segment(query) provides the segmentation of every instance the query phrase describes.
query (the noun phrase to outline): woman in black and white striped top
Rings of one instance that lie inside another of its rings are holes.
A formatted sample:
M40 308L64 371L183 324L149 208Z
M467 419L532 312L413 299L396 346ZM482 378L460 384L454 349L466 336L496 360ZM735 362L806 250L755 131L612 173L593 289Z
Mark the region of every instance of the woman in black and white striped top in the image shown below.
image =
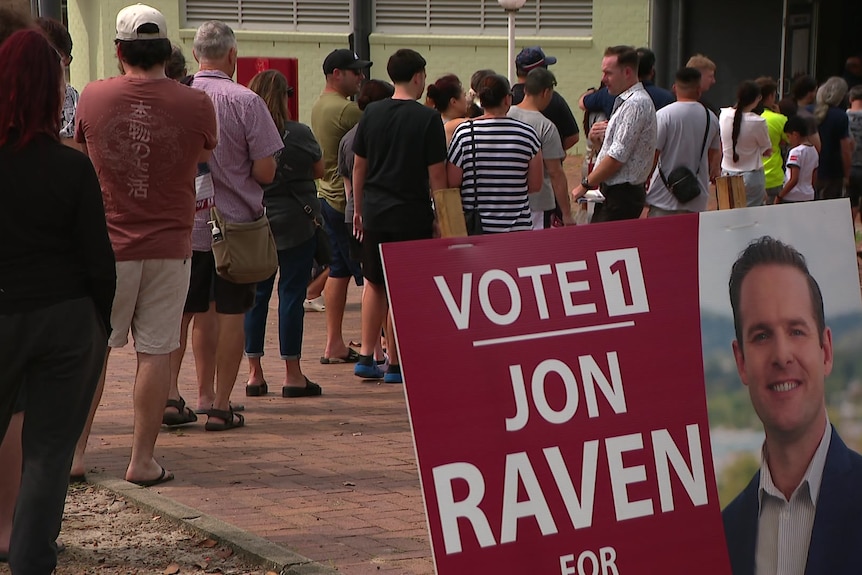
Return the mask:
M540 191L543 179L543 163L538 136L531 126L506 116L512 101L511 89L507 78L496 74L483 78L478 95L486 114L461 124L456 130L449 147L447 173L450 187L460 187L462 202L466 210L475 207L480 212L484 233L492 233L531 230L531 219L528 194Z

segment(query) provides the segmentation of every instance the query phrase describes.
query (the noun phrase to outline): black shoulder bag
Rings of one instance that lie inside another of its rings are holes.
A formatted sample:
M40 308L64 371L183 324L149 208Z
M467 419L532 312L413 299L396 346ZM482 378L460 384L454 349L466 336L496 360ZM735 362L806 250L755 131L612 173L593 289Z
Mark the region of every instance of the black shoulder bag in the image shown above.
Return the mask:
M474 126L473 120L469 120L470 125L471 143L471 165L473 176L473 202L471 207L464 209L465 222L468 235L482 235L484 232L480 213L478 209L478 188L477 184L478 176L476 165L476 152Z
M709 110L704 106L706 117L706 127L704 132L701 150L698 159L698 164L697 171L693 173L689 168L682 166L675 168L666 176L659 165L659 174L663 182L667 188L679 202L686 203L691 201L700 195L701 190L698 181L698 176L701 166L709 131L710 125Z
M330 239L321 222L318 218L314 216L314 211L311 206L301 201L296 195L291 193L291 195L302 208L303 213L310 218L315 228L314 235L316 239L316 245L314 259L319 266L327 266L332 263L332 248Z

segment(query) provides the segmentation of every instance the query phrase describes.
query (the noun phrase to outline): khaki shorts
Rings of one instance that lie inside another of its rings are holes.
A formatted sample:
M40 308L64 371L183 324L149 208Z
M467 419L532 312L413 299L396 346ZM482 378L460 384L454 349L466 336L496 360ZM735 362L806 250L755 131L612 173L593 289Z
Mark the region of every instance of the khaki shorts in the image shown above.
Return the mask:
M130 328L137 352L155 355L167 354L178 348L183 308L188 290L191 264L190 259L155 259L116 262L117 284L111 318L112 333L107 344L114 349L127 345Z

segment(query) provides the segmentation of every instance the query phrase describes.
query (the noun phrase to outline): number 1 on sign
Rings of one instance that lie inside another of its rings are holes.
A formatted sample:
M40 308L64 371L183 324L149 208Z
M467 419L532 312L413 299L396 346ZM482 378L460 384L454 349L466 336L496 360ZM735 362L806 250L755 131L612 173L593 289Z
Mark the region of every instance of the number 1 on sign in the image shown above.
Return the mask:
M649 311L649 305L639 255L638 248L627 248L623 249L597 252L597 256L603 287L604 294L609 317L613 317L638 313L644 313Z

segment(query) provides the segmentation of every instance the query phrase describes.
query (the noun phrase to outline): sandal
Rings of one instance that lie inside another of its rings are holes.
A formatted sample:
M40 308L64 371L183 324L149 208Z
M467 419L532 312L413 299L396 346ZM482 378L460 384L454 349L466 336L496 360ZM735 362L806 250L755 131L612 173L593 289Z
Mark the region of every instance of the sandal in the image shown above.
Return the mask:
M359 353L352 348L348 348L348 354L344 357L326 357L324 356L320 358L320 363L326 365L332 364L355 363L359 360Z
M267 395L268 391L268 387L266 381L263 381L257 384L247 384L245 388L245 392L246 396L251 397L256 397L263 396ZM235 408L234 408L235 411L240 411Z
M196 422L198 418L194 411L186 405L184 400L181 396L178 400L168 399L166 403L166 408L173 408L177 410L176 412L165 412L163 415L162 424L168 426L178 426Z
M223 431L244 426L244 419L243 415L236 413L232 408L226 411L225 410L211 409L207 411L208 419L205 425L205 431ZM212 416L224 420L223 422L219 422L211 421Z
M322 387L311 381L306 376L305 380L307 384L303 387L298 387L284 386L282 389L282 396L287 398L300 397L310 397L322 395Z

